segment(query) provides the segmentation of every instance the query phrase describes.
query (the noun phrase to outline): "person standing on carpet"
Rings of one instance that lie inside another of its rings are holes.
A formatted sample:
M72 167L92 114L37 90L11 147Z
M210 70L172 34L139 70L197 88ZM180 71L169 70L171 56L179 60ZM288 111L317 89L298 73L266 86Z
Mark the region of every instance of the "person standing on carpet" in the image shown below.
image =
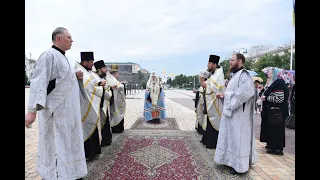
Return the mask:
M113 82L114 81L116 81L116 86L111 87L112 97L110 101L111 103L112 101L110 108L110 115L111 119L110 124L112 129L112 133L122 133L124 130L124 118L126 109L125 92L124 84L121 83L117 80L119 76L118 70L119 66L116 64L112 64L110 74L112 74L114 78ZM109 77L107 80L111 80Z
M215 55L210 55L208 63L208 70L211 74L210 78L206 81L201 81L201 85L204 90L204 103L205 105L204 114L206 114L206 128L201 141L208 149L215 149L217 144L217 139L218 139L221 116L223 105L222 100L217 98L216 95L219 93L223 93L224 89L224 76L222 67L218 65L220 57Z
M155 71L153 71L150 76L146 86L145 98L144 109L144 115L145 119L149 122L160 123L160 119L165 119L166 117L165 107L164 96L164 91L162 87L161 89L161 85L159 80L156 76L156 75Z
M103 60L100 60L96 62L95 61L94 66L97 72L92 72L92 74L96 79L98 83L94 85L96 89L98 96L101 97L100 104L100 119L104 119L106 120L101 120L100 126L99 128L101 132L101 147L107 146L111 144L112 140L112 136L109 117L110 117L110 104L109 100L111 99L111 92L109 91L110 85L110 81L106 81L106 77L108 73L109 78L111 76L109 73L107 68Z
M207 114L205 110L206 109L206 105L204 97L204 89L201 85L199 89L196 93L197 93L195 101L196 113L196 122L195 127L198 133L202 135L204 134L207 124ZM210 77L210 73L208 71L204 70L199 72L199 82L201 83L205 81Z
M92 69L94 58L93 52L81 52L81 63L77 63L77 68L83 72L83 81L82 88L85 94L85 98L80 98L81 108L81 112L83 133L84 143L85 155L88 160L93 160L97 155L101 154L101 132L99 131L98 124L105 124L105 118L100 118L100 103L103 86L95 86L99 83L92 74Z
M230 65L230 70L234 73L228 84L225 93L218 93L216 98L223 99L224 102L217 146L215 153L214 160L216 163L225 165L231 167L230 174L244 173L247 172L250 166L257 161L257 156L254 133L254 123L253 119L255 102L254 101L255 92L253 80L248 72L244 68L245 59L244 55L240 53L235 53L232 57L229 63Z

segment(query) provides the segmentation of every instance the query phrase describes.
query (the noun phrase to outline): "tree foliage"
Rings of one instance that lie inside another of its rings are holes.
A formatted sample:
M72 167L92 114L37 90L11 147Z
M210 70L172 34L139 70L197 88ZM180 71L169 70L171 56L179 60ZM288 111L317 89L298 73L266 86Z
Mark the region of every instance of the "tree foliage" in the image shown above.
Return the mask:
M245 64L245 68L249 70L252 70L258 73L257 77L261 77L264 81L265 84L267 77L261 70L266 67L277 67L288 70L290 69L290 52L286 51L284 51L282 55L276 54L266 54L261 57L256 61L254 59L248 58L246 60ZM178 76L176 76L174 80L168 80L168 85L170 81L171 86L175 87L186 88L193 88L193 84L195 80L195 87L197 88L200 86L199 79L198 75L192 76L188 76L181 74ZM223 60L222 62L221 60L219 65L223 68L223 70L225 78L228 78L227 74L229 67L229 60ZM295 54L293 54L293 71L295 68Z
M194 87L194 83L195 83L195 87L199 86L199 80L198 75L192 76L188 76L181 74L177 76L176 75L175 79L172 80L171 85L175 87L189 88L193 88Z
M276 54L266 54L258 59L258 61L254 64L254 68L256 72L257 72L259 77L263 78L264 82L266 82L267 76L261 70L266 67L276 67L288 70L290 69L290 59L291 55L290 52L286 51L282 55ZM293 52L293 71L295 68L295 55Z
M167 79L166 85L167 84L170 86L172 86L172 80L169 76Z
M229 65L229 60L224 60L219 63L219 64L223 69L224 74L225 78L226 78L228 70L230 66Z

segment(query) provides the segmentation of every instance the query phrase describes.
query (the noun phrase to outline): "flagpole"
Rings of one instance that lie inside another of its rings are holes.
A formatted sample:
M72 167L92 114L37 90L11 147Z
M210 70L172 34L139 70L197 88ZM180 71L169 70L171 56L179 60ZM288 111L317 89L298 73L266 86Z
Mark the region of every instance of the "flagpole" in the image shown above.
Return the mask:
M290 70L292 70L293 60L293 45L294 31L294 27L293 30L291 41L291 50L290 63Z
M291 49L290 64L290 70L292 70L293 60L293 46L294 32L295 29L293 28L295 28L293 24L292 31L291 44ZM294 6L294 2L296 1L293 0L293 8ZM295 19L293 19L293 23L294 23Z

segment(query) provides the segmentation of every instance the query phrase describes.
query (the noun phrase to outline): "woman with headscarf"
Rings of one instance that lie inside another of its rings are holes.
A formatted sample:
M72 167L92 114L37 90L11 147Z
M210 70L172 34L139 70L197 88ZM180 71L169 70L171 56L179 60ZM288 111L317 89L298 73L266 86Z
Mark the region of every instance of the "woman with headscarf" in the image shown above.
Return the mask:
M261 97L263 104L261 116L262 117L260 141L267 142L266 150L270 154L283 155L283 147L285 147L285 120L288 115L288 99L289 93L288 88L285 82L285 77L283 73L284 70L276 67L267 70L268 76L268 81L266 85L266 88Z

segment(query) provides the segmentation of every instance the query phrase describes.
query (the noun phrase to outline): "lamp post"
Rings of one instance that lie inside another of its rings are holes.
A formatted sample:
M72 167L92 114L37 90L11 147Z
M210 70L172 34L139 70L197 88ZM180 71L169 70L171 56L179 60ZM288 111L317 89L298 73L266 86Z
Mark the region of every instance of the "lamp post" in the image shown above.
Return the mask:
M195 89L195 75L194 78L193 89Z

